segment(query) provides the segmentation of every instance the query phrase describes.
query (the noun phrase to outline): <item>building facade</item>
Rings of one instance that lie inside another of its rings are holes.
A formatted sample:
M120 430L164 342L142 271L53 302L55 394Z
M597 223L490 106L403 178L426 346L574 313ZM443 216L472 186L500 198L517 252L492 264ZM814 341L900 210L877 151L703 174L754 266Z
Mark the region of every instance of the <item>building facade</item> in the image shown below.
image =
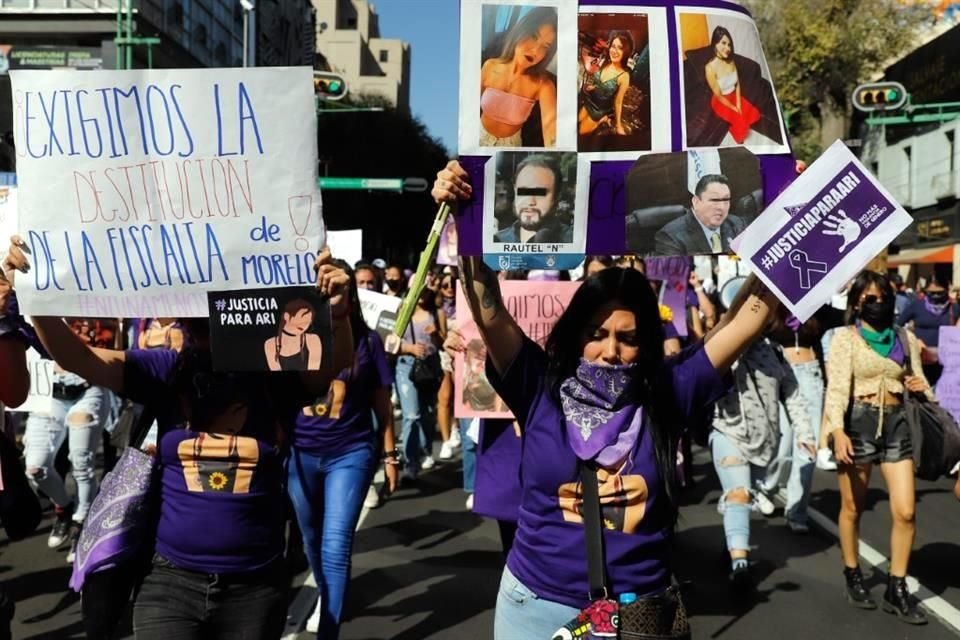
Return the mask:
M349 92L354 97L366 95L382 97L399 110L409 113L410 48L408 43L398 39L382 38L375 6L366 0L312 0L315 11L316 39L316 50L328 69L345 76Z
M955 26L907 55L886 69L884 79L901 82L907 90L915 107L932 104L957 103L942 110L944 121L918 124L890 124L864 127L861 158L892 194L914 216L914 223L893 243L900 251L890 255L889 264L911 281L936 271L960 286L960 146L960 69L956 64L960 43L960 26Z

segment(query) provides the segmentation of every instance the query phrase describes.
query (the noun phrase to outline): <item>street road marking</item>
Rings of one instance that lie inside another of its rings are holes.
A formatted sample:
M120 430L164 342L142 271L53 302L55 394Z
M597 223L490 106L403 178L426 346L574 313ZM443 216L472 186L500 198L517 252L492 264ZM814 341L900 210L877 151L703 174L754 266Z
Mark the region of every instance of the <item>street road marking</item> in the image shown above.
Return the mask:
M935 617L956 634L960 636L960 611L942 597L934 593L920 583L914 578L908 575L907 580L909 589L919 601L923 608ZM885 573L881 567L887 564L887 559L883 554L872 547L861 538L859 545L860 556L871 566ZM839 539L839 533L837 525L829 518L813 507L808 507L808 514L811 520L820 528L835 538ZM782 488L776 497L785 504L786 500L785 492Z

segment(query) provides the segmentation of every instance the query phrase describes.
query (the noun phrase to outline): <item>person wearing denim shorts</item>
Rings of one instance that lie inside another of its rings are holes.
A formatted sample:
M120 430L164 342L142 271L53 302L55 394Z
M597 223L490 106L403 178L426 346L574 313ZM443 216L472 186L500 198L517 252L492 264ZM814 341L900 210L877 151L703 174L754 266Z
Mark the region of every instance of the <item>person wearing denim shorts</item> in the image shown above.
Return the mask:
M841 504L838 522L846 585L845 597L851 605L863 609L875 609L877 605L865 587L859 565L859 519L865 508L867 490L873 466L879 465L888 489L892 523L889 579L882 605L885 611L910 624L924 624L927 620L908 591L905 579L915 532L915 486L912 441L903 406L903 396L908 393L923 394L929 399L933 397L922 370L918 340L914 335L893 325L895 293L887 276L864 270L855 280L849 292L851 326L837 330L831 344L827 370L828 381L821 438L821 444L832 443L837 462Z

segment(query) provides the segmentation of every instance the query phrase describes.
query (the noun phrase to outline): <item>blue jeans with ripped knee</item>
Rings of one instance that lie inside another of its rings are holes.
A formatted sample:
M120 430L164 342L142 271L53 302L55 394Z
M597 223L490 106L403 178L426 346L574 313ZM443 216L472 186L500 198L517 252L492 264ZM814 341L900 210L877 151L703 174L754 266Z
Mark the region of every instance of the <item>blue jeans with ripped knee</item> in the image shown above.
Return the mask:
M714 465L724 493L718 503L718 510L723 517L723 523L728 551L739 550L750 551L750 513L755 508L754 493L756 484L765 477L766 468L750 464L738 447L721 432L715 430L710 433L709 441ZM728 493L738 489L743 489L749 492L750 498L747 503L739 503L728 500Z

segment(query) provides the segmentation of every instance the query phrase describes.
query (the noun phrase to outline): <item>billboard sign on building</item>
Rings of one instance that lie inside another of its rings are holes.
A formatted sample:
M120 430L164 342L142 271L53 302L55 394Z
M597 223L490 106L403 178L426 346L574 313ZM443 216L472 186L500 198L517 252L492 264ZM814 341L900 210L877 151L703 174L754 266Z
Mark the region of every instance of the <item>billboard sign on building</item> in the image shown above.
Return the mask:
M10 70L30 69L35 70L64 69L100 69L103 65L101 47L47 46L28 46L4 44L0 44L0 75L5 75Z

